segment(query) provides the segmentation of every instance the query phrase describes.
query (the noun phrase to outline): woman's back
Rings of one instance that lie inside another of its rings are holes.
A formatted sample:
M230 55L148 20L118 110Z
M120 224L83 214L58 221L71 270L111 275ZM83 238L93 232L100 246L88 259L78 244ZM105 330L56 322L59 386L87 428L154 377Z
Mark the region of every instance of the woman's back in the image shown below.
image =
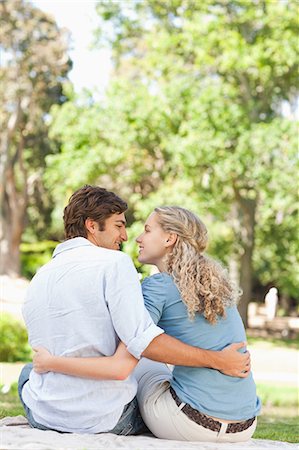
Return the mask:
M220 350L233 342L241 342L246 340L244 327L236 306L226 308L226 318L220 318L214 326L206 320L202 314L196 314L193 322L189 319L187 309L171 276L165 273L160 273L144 280L142 287L146 306L154 321L169 334L188 344L210 350ZM205 368L192 368L181 366L175 366L173 374L172 386L181 400L207 415L228 420L245 420L257 415L260 409L260 402L256 395L255 384L251 374L246 378L235 378L227 376L216 370Z

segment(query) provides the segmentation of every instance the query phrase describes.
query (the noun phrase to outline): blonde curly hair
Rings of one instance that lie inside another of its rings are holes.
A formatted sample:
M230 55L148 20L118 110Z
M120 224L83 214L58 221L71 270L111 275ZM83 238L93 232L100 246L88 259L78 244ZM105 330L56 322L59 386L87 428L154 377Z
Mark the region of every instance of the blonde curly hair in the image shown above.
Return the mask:
M173 206L155 207L158 222L165 232L177 234L177 239L172 250L166 257L166 270L173 278L180 292L183 301L187 307L189 319L194 319L196 313L202 313L210 323L215 324L218 316L225 317L225 307L236 304L240 294L238 290L229 279L227 271L220 264L203 253L207 246L208 240L208 235L207 228L199 218L190 211L180 207Z

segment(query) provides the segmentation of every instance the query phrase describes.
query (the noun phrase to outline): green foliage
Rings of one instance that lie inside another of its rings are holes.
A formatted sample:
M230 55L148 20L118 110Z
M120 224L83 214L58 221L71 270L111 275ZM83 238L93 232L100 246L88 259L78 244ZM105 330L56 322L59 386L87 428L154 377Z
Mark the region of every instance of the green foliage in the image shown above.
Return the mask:
M9 314L3 313L0 318L0 361L4 362L29 361L31 358L31 348L28 343L28 339L27 332L25 328L19 321L15 319Z
M137 222L129 231L130 238L136 237L143 221L153 208L162 204L184 205L200 215L208 225L211 240L208 252L228 265L233 261L250 288L253 275L263 284L274 284L285 297L294 297L298 276L295 271L297 242L296 225L297 205L296 178L298 169L297 132L294 116L298 94L297 77L297 44L298 24L296 7L292 1L283 2L234 0L224 1L207 0L203 1L151 0L145 2L96 2L101 24L97 34L98 44L111 46L114 52L115 72L104 99L98 104L90 95L80 99L72 94L70 100L61 106L54 106L51 111L51 140L61 142L60 152L46 156L47 169L44 180L57 205L52 212L52 228L61 233L61 210L74 190L86 183L99 184L113 190L129 202L128 225ZM133 241L124 246L136 262L136 247Z
M33 277L37 270L43 265L50 261L53 251L59 242L52 241L40 241L42 242L30 243L22 243L20 247L21 253L21 269L22 275L29 279Z
M297 38L298 30L297 12L294 2L271 2L223 1L185 2L152 0L113 7L105 2L98 2L97 9L103 21L101 36L105 39L105 20L114 23L115 34L110 34L110 40L118 65L117 76L125 74L126 84L133 94L125 100L127 109L130 101L138 108L139 98L135 93L139 83L146 87L150 94L143 97L142 107L146 112L149 98L159 98L160 104L158 115L163 126L163 138L154 142L163 149L165 171L160 174L161 182L147 196L142 195L135 209L147 209L149 204L161 199L166 185L174 187L167 201L176 193L177 178L187 182L180 198L181 204L189 203L191 190L196 203L205 204L207 210L214 215L216 220L225 221L229 229L225 235L230 237L230 257L234 254L239 259L241 272L247 272L247 280L251 277L252 252L257 273L263 283L275 282L283 294L295 296L296 272L285 269L295 266L296 252L296 207L297 193L294 181L298 165L296 124L292 113L285 117L281 113L283 104L296 105L298 90L297 82L298 56ZM148 147L152 130L147 121L143 120L144 142ZM224 260L224 251L219 258ZM249 258L243 258L247 251Z
M258 224L256 235L256 247L261 250L254 255L254 263L257 275L264 284L275 284L280 293L285 293L297 299L297 287L299 283L298 254L299 240L297 227L298 211L298 188L295 174L298 170L298 131L295 123L276 123L277 130L274 121L272 137L272 167L271 172L266 179L268 190L260 193L260 203L257 216ZM280 142L282 149L281 153L277 156L277 148ZM281 136L277 129L281 126Z

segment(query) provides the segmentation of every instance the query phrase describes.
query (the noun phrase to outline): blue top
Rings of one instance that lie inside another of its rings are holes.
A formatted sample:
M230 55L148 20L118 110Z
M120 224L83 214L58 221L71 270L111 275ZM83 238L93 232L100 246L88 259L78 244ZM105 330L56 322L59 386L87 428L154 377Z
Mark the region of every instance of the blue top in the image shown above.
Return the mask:
M246 340L245 330L236 306L226 308L226 318L219 318L216 324L212 325L206 320L202 314L196 314L193 322L188 317L187 309L171 276L165 273L160 273L145 279L142 285L143 294L146 307L151 315L154 322L168 334L180 340L185 343L205 349L214 350L221 350L232 343L241 342ZM215 369L180 366L174 366L173 377L171 385L181 400L204 414L228 420L238 420L242 421L253 417L259 414L261 407L260 399L256 395L256 387L251 373L247 378L238 378L225 375Z

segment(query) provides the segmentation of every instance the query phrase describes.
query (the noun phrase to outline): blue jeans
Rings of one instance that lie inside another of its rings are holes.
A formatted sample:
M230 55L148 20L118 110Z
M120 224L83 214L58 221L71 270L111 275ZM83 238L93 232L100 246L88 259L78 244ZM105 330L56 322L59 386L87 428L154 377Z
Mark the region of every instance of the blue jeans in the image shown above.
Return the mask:
M122 414L117 424L110 432L114 434L121 435L135 435L144 433L148 433L149 431L142 418L139 409L136 397L134 397L132 401L125 406ZM18 386L18 390L19 396L25 411L27 419L31 427L36 428L43 430L48 430L52 429L45 426L35 421L32 412L24 402L22 396L22 390L26 382L28 382L31 370L34 368L31 362L23 368L19 377Z
M22 390L25 384L29 379L30 373L32 371L33 367L32 363L28 363L30 364L25 365L22 370L19 377L18 384L18 394L26 414L27 419L29 423L32 428L37 428L43 430L48 430L51 429L37 422L36 422L34 418L33 417L32 412L29 408L24 402L22 396Z

